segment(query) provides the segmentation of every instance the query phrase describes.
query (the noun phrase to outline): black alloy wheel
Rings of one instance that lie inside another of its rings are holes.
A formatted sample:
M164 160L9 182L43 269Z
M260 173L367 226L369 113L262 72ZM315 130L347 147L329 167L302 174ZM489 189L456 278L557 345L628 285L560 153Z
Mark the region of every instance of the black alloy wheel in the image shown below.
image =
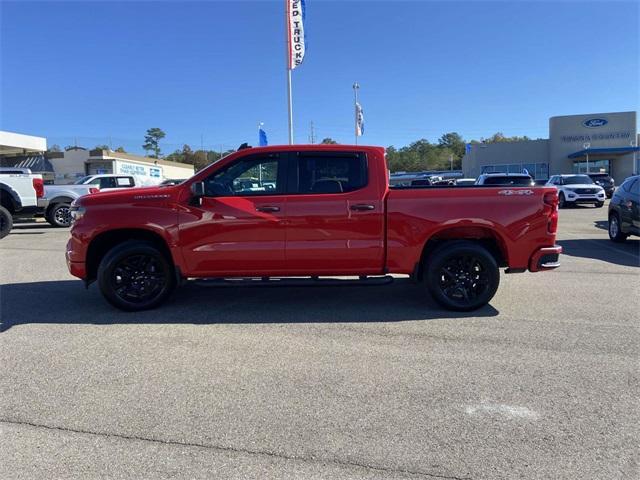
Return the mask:
M427 263L427 287L436 301L440 304L449 309L461 311L470 311L487 304L495 294L499 284L499 271L496 261L488 250L481 245L466 241L453 241L434 252Z
M134 311L149 309L158 305L167 298L175 286L175 279L172 265L162 253L149 243L136 241L129 241L115 247L103 258L98 270L98 281L101 291L106 299L113 305L123 310Z

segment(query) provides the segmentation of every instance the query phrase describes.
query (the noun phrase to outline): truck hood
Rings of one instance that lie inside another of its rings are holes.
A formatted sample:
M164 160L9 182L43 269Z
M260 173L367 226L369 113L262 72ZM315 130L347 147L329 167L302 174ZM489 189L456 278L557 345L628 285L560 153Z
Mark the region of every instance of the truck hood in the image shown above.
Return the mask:
M176 196L178 191L177 186L153 186L149 187L140 187L128 188L117 190L102 191L81 197L77 203L85 206L115 204L124 203L133 204L141 202L164 202Z

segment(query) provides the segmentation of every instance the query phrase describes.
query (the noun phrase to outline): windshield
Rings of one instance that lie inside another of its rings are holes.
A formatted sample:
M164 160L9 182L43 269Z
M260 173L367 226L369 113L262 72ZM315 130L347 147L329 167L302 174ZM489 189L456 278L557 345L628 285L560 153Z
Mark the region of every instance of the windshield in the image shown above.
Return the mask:
M573 175L575 176L571 176L565 177L563 178L563 182L565 185L578 184L593 184L592 180L589 176L585 175Z
M485 178L484 183L486 185L491 185L514 186L531 186L532 181L531 177L525 176L506 176L504 177L489 177Z
M91 176L86 176L81 178L75 182L73 183L76 185L80 185L85 183L83 182L85 182L91 178Z

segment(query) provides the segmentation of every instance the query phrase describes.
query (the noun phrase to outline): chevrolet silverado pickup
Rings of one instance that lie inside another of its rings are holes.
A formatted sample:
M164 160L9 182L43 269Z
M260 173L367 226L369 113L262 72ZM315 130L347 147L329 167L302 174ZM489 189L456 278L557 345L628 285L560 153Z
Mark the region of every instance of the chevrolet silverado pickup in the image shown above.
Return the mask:
M390 188L384 148L376 147L333 145L293 145L243 149L207 167L179 185L94 193L75 200L71 208L73 223L66 253L69 271L89 284L96 280L105 299L120 309L132 311L153 308L165 300L176 286L189 279L227 279L235 277L265 281L287 277L308 277L311 284L323 277L356 276L364 282L371 277L387 278L387 274L405 274L423 283L434 299L445 308L463 311L476 309L488 303L498 289L501 267L508 273L550 270L559 266L560 246L555 245L558 216L556 187L424 186Z

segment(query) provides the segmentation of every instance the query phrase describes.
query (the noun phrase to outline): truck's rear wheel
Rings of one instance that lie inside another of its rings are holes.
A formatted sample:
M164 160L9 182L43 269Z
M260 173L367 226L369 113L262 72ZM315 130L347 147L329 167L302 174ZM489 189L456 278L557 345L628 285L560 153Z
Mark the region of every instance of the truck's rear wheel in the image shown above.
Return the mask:
M441 305L448 309L460 311L471 311L485 305L492 299L499 285L500 276L496 261L490 252L482 246L468 241L452 241L441 246L428 257L425 267L425 279L427 288L435 300Z
M12 228L13 224L13 219L11 213L4 207L0 206L0 239L1 239L8 235Z
M165 255L150 243L141 241L127 241L115 247L107 253L100 263L97 274L97 278L100 290L107 301L119 309L130 311L136 311L150 309L156 307L168 297L175 287L175 278L172 265Z
M71 224L71 215L70 204L66 203L59 203L50 208L47 214L46 219L52 226L57 227L69 227Z

